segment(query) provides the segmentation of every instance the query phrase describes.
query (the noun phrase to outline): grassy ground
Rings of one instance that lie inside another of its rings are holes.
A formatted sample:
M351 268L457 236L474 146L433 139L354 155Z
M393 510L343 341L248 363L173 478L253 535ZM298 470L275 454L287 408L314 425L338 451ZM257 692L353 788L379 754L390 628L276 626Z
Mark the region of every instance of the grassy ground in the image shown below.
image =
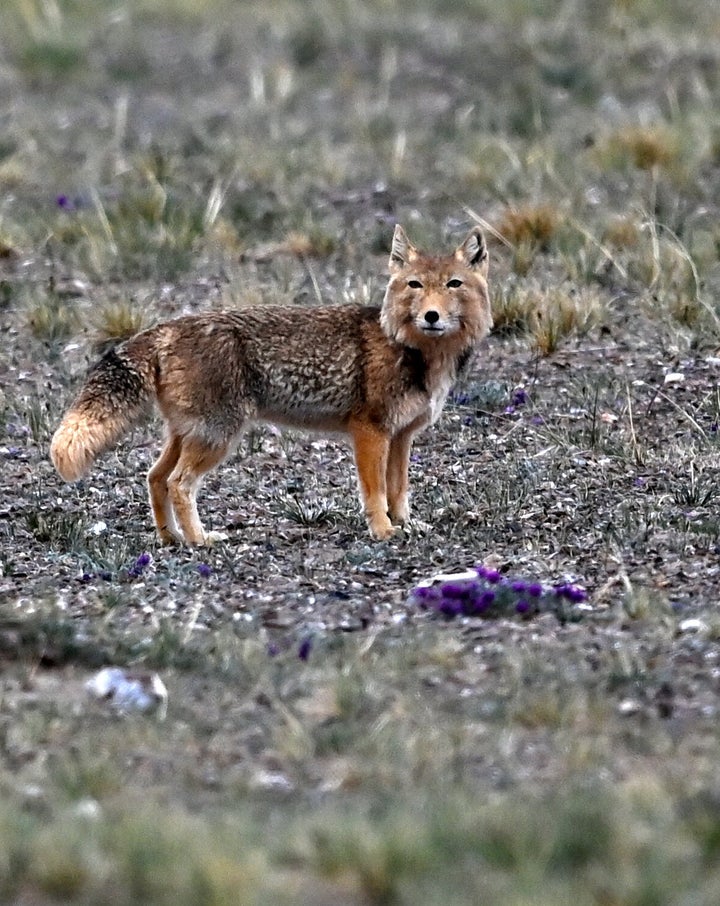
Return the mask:
M113 0L90 12L80 0L7 0L0 13L0 483L0 900L18 904L378 904L640 906L720 903L718 517L720 432L720 13L709 3L384 0L240 3L192 0ZM437 427L417 443L411 473L415 522L403 538L371 544L356 505L349 452L337 442L263 428L247 434L238 454L207 481L200 512L231 540L202 553L155 547L143 478L158 448L157 424L137 431L76 487L63 485L47 460L48 439L100 340L177 313L271 301L380 300L391 228L401 221L416 244L451 248L478 219L491 237L495 331ZM510 577L586 586L589 603L565 621L554 616L441 619L409 598L418 580L482 562ZM118 716L86 696L84 681L104 663L158 670L169 689L168 717Z

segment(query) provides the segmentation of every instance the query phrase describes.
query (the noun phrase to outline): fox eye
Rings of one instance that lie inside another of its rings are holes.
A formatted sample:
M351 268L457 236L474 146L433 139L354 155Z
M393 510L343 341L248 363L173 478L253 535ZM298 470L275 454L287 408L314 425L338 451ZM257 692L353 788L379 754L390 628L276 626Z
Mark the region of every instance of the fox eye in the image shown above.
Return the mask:
M453 278L447 282L446 287L449 288L457 288L463 285L463 281L457 278Z
M407 282L408 287L415 289L423 288L423 284L419 281L414 279L412 279Z

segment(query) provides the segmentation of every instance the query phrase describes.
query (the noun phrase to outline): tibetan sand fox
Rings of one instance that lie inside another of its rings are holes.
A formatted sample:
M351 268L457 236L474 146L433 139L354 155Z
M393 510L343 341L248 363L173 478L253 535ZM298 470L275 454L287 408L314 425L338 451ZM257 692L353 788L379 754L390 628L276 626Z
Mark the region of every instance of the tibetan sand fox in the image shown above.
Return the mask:
M60 475L69 482L82 478L98 455L109 448L156 404L166 423L166 443L148 475L150 502L160 541L203 545L227 536L203 530L195 499L204 474L225 460L246 424L259 420L307 429L348 434L353 445L361 498L371 536L386 540L408 517L408 466L413 435L438 419L449 391L492 324L487 282L488 254L482 232L475 227L452 255L432 256L415 249L399 225L395 228L389 265L390 277L382 306L344 305L310 307L260 306L180 317L144 330L107 352L90 370L85 383L53 437L49 454Z

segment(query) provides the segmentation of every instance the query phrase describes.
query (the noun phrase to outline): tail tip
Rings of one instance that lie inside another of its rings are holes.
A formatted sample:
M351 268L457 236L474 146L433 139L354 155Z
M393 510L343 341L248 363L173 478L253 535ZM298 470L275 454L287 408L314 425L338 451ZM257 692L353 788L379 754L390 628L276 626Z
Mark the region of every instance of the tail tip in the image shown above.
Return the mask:
M75 482L82 478L88 470L90 463L90 458L77 435L76 426L63 422L53 436L50 447L50 458L61 477L67 482Z

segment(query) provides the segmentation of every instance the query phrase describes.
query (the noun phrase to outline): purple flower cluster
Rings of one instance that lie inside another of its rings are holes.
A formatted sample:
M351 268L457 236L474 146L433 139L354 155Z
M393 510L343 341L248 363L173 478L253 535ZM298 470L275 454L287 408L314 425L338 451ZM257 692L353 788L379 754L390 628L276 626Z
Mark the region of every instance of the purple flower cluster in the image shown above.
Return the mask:
M310 633L301 638L296 650L297 657L304 662L308 660L312 651L314 643L314 638ZM275 657L288 650L296 644L287 640L283 642L270 642L267 646L267 652L270 657Z
M514 414L518 408L520 408L527 404L529 400L529 396L527 392L523 387L515 389L512 395L510 404L504 408L504 413L508 415Z
M130 578L137 578L141 576L146 568L150 565L152 558L148 552L145 552L138 556L133 565L129 568L127 573Z
M84 571L78 577L78 581L84 584L91 582L96 579L100 579L103 581L112 581L112 573L108 570L101 570L97 573Z
M308 635L301 640L299 645L297 654L299 659L303 661L307 661L312 650L313 642L312 636Z
M86 206L86 199L80 195L70 196L64 193L56 195L55 202L57 207L66 212L74 212Z
M450 619L460 616L502 616L515 613L526 619L542 612L552 612L564 621L577 612L577 606L587 600L587 592L579 586L567 582L548 587L538 582L504 577L496 570L481 565L464 573L453 576L440 576L436 579L418 586L411 592L411 601L424 609L435 611Z

